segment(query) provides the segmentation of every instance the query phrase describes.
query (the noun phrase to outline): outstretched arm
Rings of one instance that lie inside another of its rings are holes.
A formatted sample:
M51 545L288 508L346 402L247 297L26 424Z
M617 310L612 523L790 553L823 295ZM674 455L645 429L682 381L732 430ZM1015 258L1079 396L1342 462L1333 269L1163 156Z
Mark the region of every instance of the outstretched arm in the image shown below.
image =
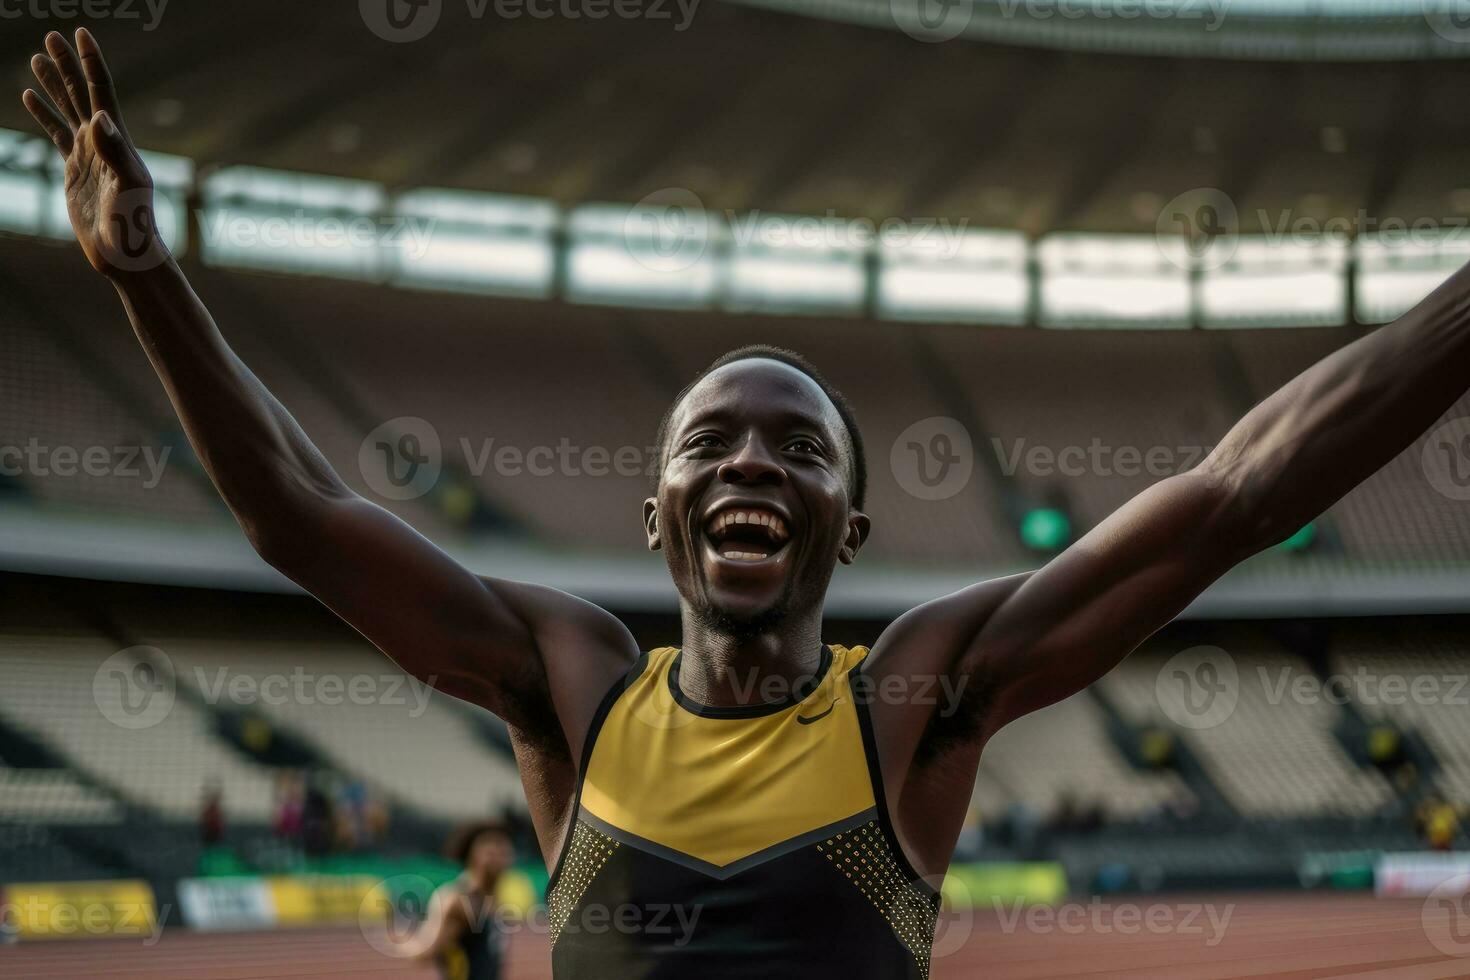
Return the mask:
M469 924L469 910L466 897L452 882L439 888L432 894L426 914L411 935L398 939L399 928L394 910L388 910L389 930L384 938L391 948L392 955L422 963L433 963L457 942Z
M957 720L976 746L1012 719L1076 693L1103 675L1233 565L1289 536L1410 445L1470 387L1470 268L1462 269L1403 318L1339 350L1304 372L1247 414L1198 468L1151 486L1036 573L982 584L914 609L889 628L875 650L875 667L908 675L929 671L965 680L969 716ZM919 744L916 732L934 720L902 707L888 713L894 730L907 732L907 758Z
M285 409L227 345L217 326L156 234L151 179L118 113L115 89L94 37L80 29L75 51L60 34L51 33L31 65L54 106L29 89L23 101L66 159L65 184L70 221L89 262L117 287L138 338L162 382L203 465L251 542L262 557L329 606L413 675L541 734L560 715L574 744L602 693L637 654L626 628L603 610L552 589L478 579L399 519L349 490Z

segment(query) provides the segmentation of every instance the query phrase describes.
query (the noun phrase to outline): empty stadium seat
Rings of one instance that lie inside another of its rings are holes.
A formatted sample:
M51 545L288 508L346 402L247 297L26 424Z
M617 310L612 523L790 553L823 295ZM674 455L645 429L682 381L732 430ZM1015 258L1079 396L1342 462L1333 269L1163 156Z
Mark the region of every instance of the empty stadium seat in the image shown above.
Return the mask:
M74 773L66 770L35 770L11 768L0 765L0 821L53 823L109 823L120 819L121 809L113 799L83 784Z
M1160 695L1177 696L1170 685L1157 682L1169 658L1156 648L1134 654L1101 681L1102 689L1134 725L1163 725L1176 731L1231 803L1245 816L1280 817L1314 814L1362 815L1375 812L1393 800L1392 791L1381 774L1355 765L1332 733L1340 708L1326 700L1295 699L1282 678L1314 677L1306 664L1251 630L1235 629L1221 632L1218 646L1227 651L1236 666L1238 700L1233 710L1215 725L1197 730L1176 725L1159 701Z
M1354 694L1354 704L1368 719L1389 721L1419 733L1434 754L1440 768L1433 778L1440 792L1451 801L1470 804L1470 704L1470 648L1455 629L1424 620L1409 630L1395 625L1366 624L1362 629L1342 630L1335 646L1334 666Z
M307 742L336 772L363 780L399 803L441 820L472 820L524 807L519 780L513 763L485 742L459 712L446 703L449 696L433 692L409 678L382 655L366 645L331 645L150 632L147 638L170 657L181 689L200 702L201 709L244 710L261 713L282 730ZM243 698L229 693L243 683Z
M214 736L210 716L185 698L175 698L171 708L148 727L130 729L117 725L104 714L93 688L101 669L117 649L102 636L78 632L70 634L0 634L0 670L7 680L0 688L0 718L42 739L72 767L134 805L149 808L173 818L192 820L198 815L205 787L215 781L226 787L228 812L240 819L266 821L272 811L272 772L247 760ZM119 666L128 670L138 661L129 654Z
M1064 799L1083 806L1102 805L1110 819L1133 819L1170 802L1194 798L1174 772L1145 773L1131 767L1112 743L1101 711L1088 692L1083 692L1022 718L1005 727L986 746L979 770L987 780L977 785L975 799L987 816L999 812L1008 802L1021 801L1045 817L1053 816ZM998 801L991 796L992 786L1002 788L1006 796Z

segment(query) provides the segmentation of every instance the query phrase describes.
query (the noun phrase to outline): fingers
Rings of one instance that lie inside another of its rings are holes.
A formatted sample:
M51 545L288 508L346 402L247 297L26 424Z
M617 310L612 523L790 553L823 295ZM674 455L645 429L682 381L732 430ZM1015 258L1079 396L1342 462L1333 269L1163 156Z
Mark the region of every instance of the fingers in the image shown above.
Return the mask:
M145 169L131 144L108 113L99 112L92 118L90 130L94 145L103 161L128 183L136 183Z
M50 57L38 53L31 59L31 67L36 78L64 119L73 131L80 127L82 121L66 90L57 67Z
M46 132L61 153L65 156L70 154L74 141L73 129L56 109L31 88L23 92L22 101L35 120Z
M46 36L45 43L46 49L59 73L66 92L79 121L89 119L93 113L85 77L76 53L61 34L57 32L52 32Z
M84 75L87 83L92 111L106 111L118 126L122 125L112 78L104 59L99 44L85 27L77 31L77 46Z

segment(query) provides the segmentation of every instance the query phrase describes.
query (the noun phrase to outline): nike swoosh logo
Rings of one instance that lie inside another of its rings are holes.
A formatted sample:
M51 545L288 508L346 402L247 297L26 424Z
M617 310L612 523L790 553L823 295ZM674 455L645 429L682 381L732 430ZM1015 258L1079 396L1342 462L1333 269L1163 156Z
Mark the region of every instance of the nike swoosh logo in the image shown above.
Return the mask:
M809 725L821 720L830 714L841 701L841 698L836 698L826 710L816 715L807 717L798 715L796 719L800 724Z

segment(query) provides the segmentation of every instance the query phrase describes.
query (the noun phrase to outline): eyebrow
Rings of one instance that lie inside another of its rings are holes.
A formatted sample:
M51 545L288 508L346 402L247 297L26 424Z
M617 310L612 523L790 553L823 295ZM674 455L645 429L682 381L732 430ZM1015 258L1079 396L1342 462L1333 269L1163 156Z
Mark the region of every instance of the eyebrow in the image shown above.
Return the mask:
M811 430L825 441L833 442L837 432L822 415L790 410L783 410L774 418L778 427L784 429L798 428ZM730 425L741 421L741 416L727 406L721 406L690 415L675 431L675 437L681 437L691 429L701 425L718 424Z

